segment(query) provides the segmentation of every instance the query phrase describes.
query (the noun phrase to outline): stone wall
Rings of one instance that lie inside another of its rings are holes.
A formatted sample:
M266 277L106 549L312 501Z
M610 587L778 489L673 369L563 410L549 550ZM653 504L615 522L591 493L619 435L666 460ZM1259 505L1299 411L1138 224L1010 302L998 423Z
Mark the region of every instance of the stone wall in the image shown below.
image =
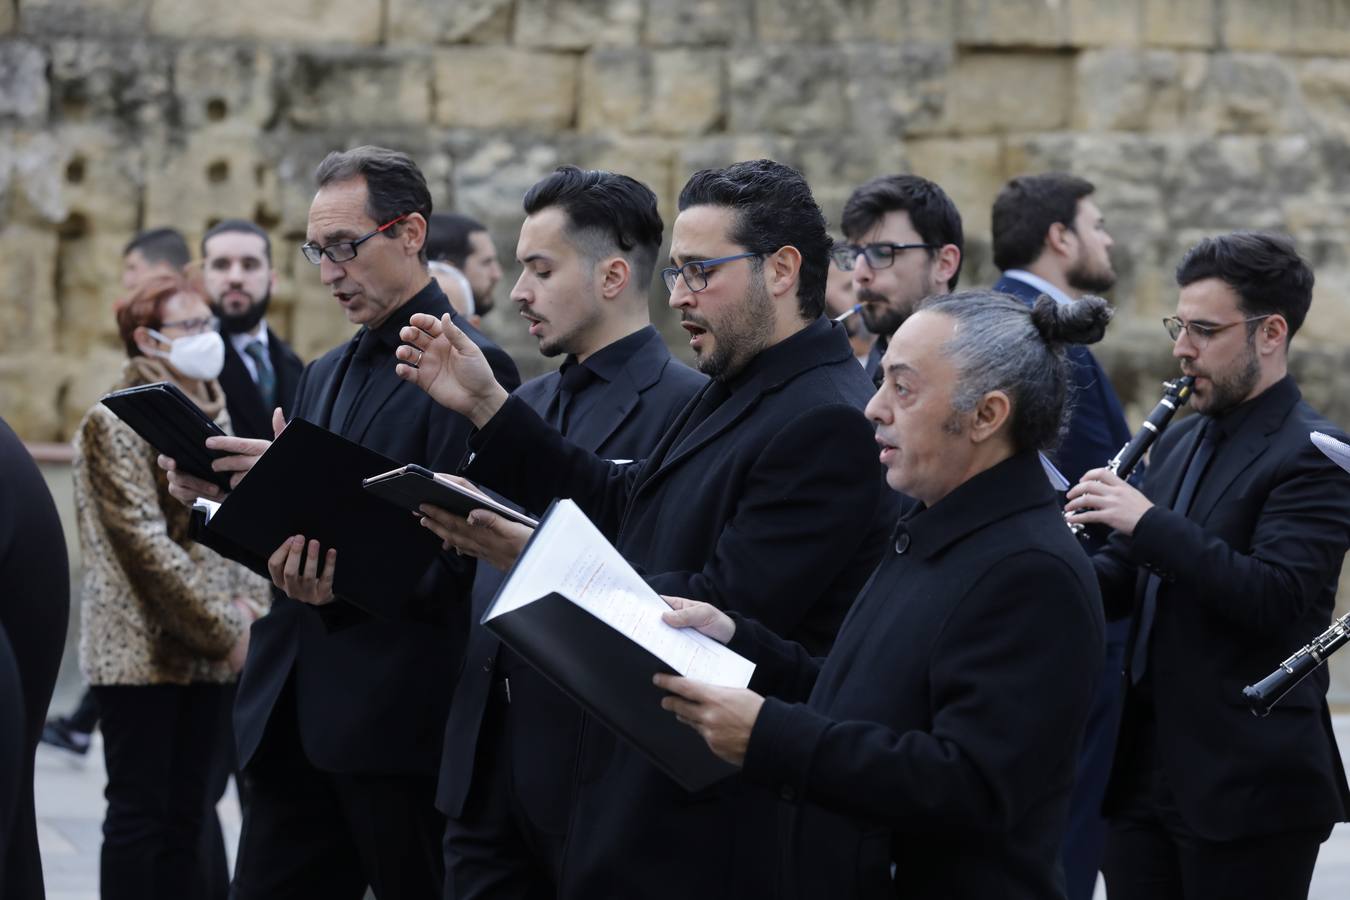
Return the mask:
M1343 425L1350 421L1350 4L1347 0L364 0L236 0L218 5L179 0L0 0L0 412L29 440L63 440L112 379L121 359L110 314L123 244L137 228L173 223L195 240L215 219L249 216L272 231L281 277L274 320L308 357L348 337L350 329L295 248L303 240L313 166L329 150L371 141L405 149L423 164L439 209L459 208L488 222L509 259L525 187L561 162L626 171L654 187L669 222L679 185L694 169L766 154L802 168L832 219L853 185L878 172L917 171L944 184L962 208L968 235L967 285L989 284L988 209L1001 182L1020 173L1060 167L1093 179L1116 242L1118 320L1101 352L1135 421L1174 369L1158 321L1175 299L1170 273L1182 249L1202 235L1244 226L1292 232L1318 271L1317 302L1296 347L1296 370L1310 399ZM504 308L487 325L534 372L540 366L515 318ZM659 288L652 309L669 325Z

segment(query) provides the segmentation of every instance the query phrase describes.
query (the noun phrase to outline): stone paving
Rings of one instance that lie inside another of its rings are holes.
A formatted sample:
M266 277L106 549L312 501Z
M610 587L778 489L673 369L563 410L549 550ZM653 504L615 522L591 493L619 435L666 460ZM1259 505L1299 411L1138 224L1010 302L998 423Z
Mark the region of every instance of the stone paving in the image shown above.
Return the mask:
M102 792L106 779L98 736L88 755L82 758L44 746L38 749L36 791L41 845L48 900L98 900L98 859L104 803ZM1350 825L1340 825L1321 850L1310 896L1314 900L1344 900L1350 896ZM232 786L218 808L231 858L239 829L239 810ZM1350 714L1335 716L1339 744L1350 766ZM1097 898L1105 898L1105 892L1099 883Z

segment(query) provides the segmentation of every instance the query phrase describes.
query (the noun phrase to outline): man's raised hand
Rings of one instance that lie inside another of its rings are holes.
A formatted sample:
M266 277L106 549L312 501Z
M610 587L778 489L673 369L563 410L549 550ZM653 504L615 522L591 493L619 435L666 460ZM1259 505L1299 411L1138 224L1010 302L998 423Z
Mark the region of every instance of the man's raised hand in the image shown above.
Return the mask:
M405 343L396 350L396 356L401 362L396 367L397 376L414 384L441 405L463 415L480 429L505 403L507 393L494 378L491 368L479 347L453 323L448 313L440 318L420 313L412 316L409 324L400 330L400 339Z

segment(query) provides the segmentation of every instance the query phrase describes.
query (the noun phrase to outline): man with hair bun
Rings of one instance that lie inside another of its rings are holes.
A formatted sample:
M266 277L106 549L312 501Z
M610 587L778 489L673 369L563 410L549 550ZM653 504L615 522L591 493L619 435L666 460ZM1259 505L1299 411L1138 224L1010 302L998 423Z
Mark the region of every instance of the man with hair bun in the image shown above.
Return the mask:
M984 291L931 297L895 331L882 360L884 380L868 405L889 487L918 501L899 518L880 564L859 596L828 655L818 656L743 615L672 596L669 624L695 627L757 663L749 689L730 689L661 674L656 682L673 693L662 704L703 736L712 750L778 799L779 867L765 897L1063 898L1058 855L1074 776L1074 759L1100 670L1103 625L1099 593L1087 558L1062 520L1055 494L1042 473L1037 451L1051 445L1059 433L1071 378L1064 343L1099 340L1109 315L1104 301L1094 298L1063 307L1044 297L1032 310L1005 295Z
M1288 368L1289 345L1311 306L1314 276L1289 239L1271 234L1240 232L1203 240L1184 255L1175 274L1180 289L1176 315L1164 320L1183 374L1195 377L1191 404L1199 414L1173 424L1157 439L1141 492L1102 467L1088 471L1069 494L1071 520L1115 529L1105 548L1092 557L1109 617L1135 616L1125 653L1124 708L1104 809L1110 822L1103 868L1111 900L1225 897L1306 898L1320 844L1350 813L1350 794L1326 704L1328 672L1322 667L1295 687L1269 718L1255 718L1245 704L1241 688L1259 680L1330 623L1340 570L1350 542L1350 477L1308 440L1312 430L1346 439L1343 432L1305 403Z

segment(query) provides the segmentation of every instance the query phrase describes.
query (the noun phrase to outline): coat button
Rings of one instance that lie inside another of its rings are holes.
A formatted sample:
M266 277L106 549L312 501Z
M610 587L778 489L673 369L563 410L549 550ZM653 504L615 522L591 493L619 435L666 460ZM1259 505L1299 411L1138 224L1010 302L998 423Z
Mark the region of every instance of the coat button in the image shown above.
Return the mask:
M483 667L483 671L486 673L490 673L492 671L495 658L491 657L488 657Z
M895 549L896 553L902 555L906 553L910 545L910 536L908 532L903 531L897 534L895 542Z

